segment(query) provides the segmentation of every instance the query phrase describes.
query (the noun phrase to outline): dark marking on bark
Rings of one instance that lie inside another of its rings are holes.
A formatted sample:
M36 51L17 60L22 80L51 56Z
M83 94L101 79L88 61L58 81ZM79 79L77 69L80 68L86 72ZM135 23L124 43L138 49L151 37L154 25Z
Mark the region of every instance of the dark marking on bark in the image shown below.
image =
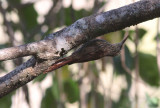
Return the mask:
M67 53L66 52L64 49L65 48L61 48L60 56L62 56Z

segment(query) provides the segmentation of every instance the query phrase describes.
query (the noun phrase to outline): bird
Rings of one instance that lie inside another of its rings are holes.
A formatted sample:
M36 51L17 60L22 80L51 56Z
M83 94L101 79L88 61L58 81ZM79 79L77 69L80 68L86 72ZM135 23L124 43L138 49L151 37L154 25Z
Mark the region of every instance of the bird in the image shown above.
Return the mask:
M44 73L47 73L57 69L66 65L70 65L76 63L81 63L90 61L99 59L106 56L115 57L113 56L119 55L121 49L123 45L127 39L129 35L128 35L126 36L125 36L123 40L119 43L112 44L110 43L105 40L101 39L94 39L89 41L82 45L81 46L81 47L74 51L70 56L62 58L58 60L54 63L46 70L45 69Z

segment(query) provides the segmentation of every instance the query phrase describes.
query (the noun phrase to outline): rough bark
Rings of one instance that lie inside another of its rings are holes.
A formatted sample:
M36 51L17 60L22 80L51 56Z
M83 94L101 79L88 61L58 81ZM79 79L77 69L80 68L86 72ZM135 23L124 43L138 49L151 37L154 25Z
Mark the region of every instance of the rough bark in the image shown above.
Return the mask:
M139 23L158 17L160 17L160 1L158 0L143 0L123 7L106 12L97 14L82 18L76 21L76 22L69 26L59 31L49 35L43 40L25 45L10 48L2 49L0 51L0 60L6 60L24 56L33 55L35 55L35 58L33 58L24 63L11 72L4 76L0 78L0 97L1 97L16 89L17 88L22 86L33 79L39 75L54 61L50 61L50 59L55 59L63 55L73 48L89 40L101 35L123 29L123 28L138 24ZM39 59L34 59L37 58ZM44 60L39 60L42 59Z

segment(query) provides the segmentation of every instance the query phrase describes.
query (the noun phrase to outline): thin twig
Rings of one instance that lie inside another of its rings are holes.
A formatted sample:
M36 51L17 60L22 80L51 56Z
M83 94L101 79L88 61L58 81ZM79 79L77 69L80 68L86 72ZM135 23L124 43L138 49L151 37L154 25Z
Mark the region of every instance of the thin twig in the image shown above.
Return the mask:
M136 104L135 108L138 108L138 98L139 88L138 84L139 78L139 61L138 48L139 37L138 30L138 26L136 26L135 29L135 49L136 47L135 54L135 72L136 76L135 74L136 77L135 84L136 82L135 87L135 106Z
M130 75L132 76L132 71L126 66L125 59L125 50L123 45L123 48L121 50L121 55L120 53L121 58L120 56L121 60L122 66L125 71ZM129 31L126 31L124 36L125 38L128 34L129 36Z
M120 58L121 60L121 64L124 70L131 76L133 80L136 80L136 77L132 74L132 70L129 68L128 67L125 62L125 50L124 45L121 50ZM125 36L129 35L129 32L128 29L125 33L124 37L127 37ZM142 84L146 85L143 81L139 80L138 82L142 83Z
M159 38L160 34L160 19L158 17L157 26L157 34L156 38L157 42L157 62L158 66L159 78L160 76L160 44L159 40L160 40Z

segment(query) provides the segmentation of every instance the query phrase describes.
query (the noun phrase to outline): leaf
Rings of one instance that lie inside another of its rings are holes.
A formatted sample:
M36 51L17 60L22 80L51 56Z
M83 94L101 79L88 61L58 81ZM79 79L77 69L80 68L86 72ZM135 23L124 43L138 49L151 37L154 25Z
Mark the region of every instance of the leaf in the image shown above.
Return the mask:
M12 103L12 102L11 98L13 93L11 93L5 96L0 99L0 108L10 108Z
M154 36L152 37L154 37L154 41L157 41L157 37L160 38L160 33L159 33Z
M20 2L21 4L21 0L9 0L7 1L13 5L21 5Z
M47 75L48 74L42 74L40 75L33 80L33 83L38 82L40 82L44 80Z
M41 102L41 108L57 108L57 103L52 93L52 88L51 87L47 89L43 98Z
M127 90L125 90L123 89L121 93L121 94L120 98L118 102L113 102L113 108L131 108L131 104L128 94Z
M62 69L61 73L62 75L62 77L65 81L65 79L70 78L70 71L68 69L69 66L67 65L65 66L64 66L60 69Z
M139 38L142 39L143 37L147 32L145 29L139 28L138 31Z
M134 30L129 30L129 37L127 37L133 41L132 36L135 32ZM121 34L122 40L126 32L125 30L121 30Z
M140 75L144 81L145 81L149 84L153 86L159 86L159 77L157 64L156 57L149 54L139 53L139 61L140 71Z
M88 104L89 108L92 108L94 104L95 106L96 104L95 108L104 108L104 103L105 105L104 100L104 96L92 88L92 91L87 94L89 104L88 102Z
M119 75L123 74L126 75L127 82L129 86L128 87L128 91L131 86L131 78L130 74L129 74L123 69L120 56L117 56L113 58L113 61L115 69L116 74ZM134 66L133 62L134 64L134 60L132 56L131 57L131 52L129 50L127 46L125 46L125 63L127 67L131 70L132 70Z
M142 28L138 28L138 34L140 41L142 39L147 32L146 30ZM129 30L129 39L133 41L134 41L133 36L134 34L135 36L135 30ZM126 31L122 30L121 33L122 38L123 40L123 35L124 37Z
M34 8L34 5L33 7L34 4L31 4L27 6L22 7L24 8L19 9L19 13L22 20L25 24L27 30L30 30L34 28L37 24L37 20L38 14Z
M133 57L131 56L131 52L129 50L127 46L125 46L125 62L126 66L130 69L133 69L134 65L133 63L134 61ZM123 74L127 73L123 68L121 63L121 59L120 56L117 56L113 58L114 65L116 70L117 74Z
M99 72L96 66L96 62L94 61L90 61L91 68L90 66L91 69L90 69L93 73L95 76L99 76Z
M147 93L146 95L147 103L149 107L150 108L158 108L159 104L159 99L156 97L150 97Z
M83 10L85 9L71 11L71 6L67 8L64 8L65 16L65 25L69 26L70 25L73 23L72 20L73 14L75 18L75 20L77 20L85 16L87 16L91 14L91 11L89 11ZM59 19L61 17L60 13L59 15Z
M55 98L57 100L61 99L60 98L60 97L59 93L60 95L59 91L57 78L54 77L53 80L53 84L51 88L52 88L52 94Z
M64 91L69 102L71 103L75 102L79 100L79 90L78 85L75 81L71 79L66 79L68 80L65 80L63 84L64 86Z

